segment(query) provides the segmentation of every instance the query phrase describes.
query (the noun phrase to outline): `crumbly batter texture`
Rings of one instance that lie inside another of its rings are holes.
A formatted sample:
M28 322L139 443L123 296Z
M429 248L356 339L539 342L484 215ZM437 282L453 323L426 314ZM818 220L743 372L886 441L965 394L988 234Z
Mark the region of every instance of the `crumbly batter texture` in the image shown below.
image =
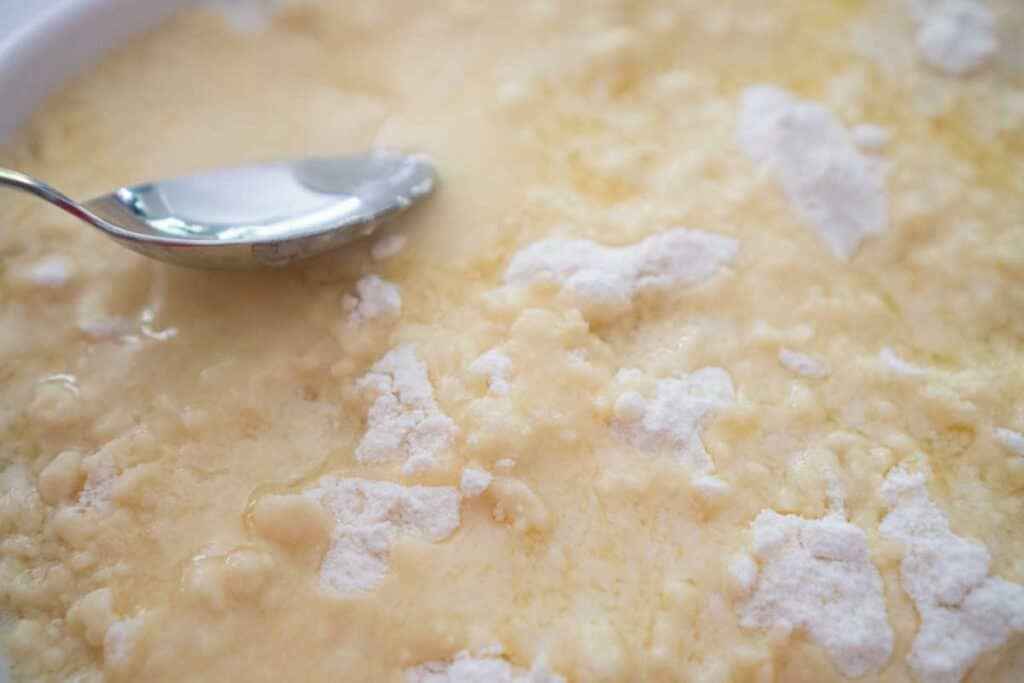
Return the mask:
M5 194L0 205L0 644L14 681L439 681L1002 682L1024 681L1024 7L1018 1L802 0L403 1L270 3L247 1L192 11L113 55L63 92L0 155L0 160L84 198L132 182L265 159L386 147L428 154L443 177L436 195L367 241L285 272L197 272L147 261L40 203Z

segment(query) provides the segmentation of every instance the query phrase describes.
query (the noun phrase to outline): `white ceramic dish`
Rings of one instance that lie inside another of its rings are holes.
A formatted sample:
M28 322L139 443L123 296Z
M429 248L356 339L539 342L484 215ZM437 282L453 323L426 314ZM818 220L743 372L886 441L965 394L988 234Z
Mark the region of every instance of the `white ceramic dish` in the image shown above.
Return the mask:
M88 67L105 52L160 21L181 7L197 0L0 0L0 144L9 139L46 96Z
M0 145L8 141L48 95L86 69L106 52L162 20L180 8L198 0L0 0L0 131ZM4 652L0 651L0 683L9 683L10 676Z

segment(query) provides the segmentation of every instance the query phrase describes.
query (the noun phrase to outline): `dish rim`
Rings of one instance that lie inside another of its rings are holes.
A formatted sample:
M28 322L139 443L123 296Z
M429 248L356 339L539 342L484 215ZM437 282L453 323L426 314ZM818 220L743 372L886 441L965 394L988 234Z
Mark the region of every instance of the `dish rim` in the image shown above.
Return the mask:
M153 26L187 5L198 4L199 0L50 0L27 11L13 10L13 22L0 37L0 90L5 96L0 112L0 146L9 143L39 106L60 87L90 68L100 57L146 29Z

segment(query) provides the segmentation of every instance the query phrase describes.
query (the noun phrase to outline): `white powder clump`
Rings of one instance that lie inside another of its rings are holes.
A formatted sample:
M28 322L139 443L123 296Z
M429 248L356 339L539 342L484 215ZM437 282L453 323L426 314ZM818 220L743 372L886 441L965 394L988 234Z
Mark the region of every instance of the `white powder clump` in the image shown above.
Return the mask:
M59 289L68 284L75 276L74 265L60 256L51 256L31 264L25 271L25 277L30 284L41 289Z
M551 672L543 662L536 662L529 672L513 666L500 656L500 651L484 651L475 656L464 651L457 654L451 662L438 661L430 662L417 666L406 671L406 683L566 683L564 678Z
M820 379L828 376L830 372L827 366L820 360L801 353L790 350L786 348L781 348L778 353L778 359L784 366L796 373L809 378Z
M370 251L371 259L378 262L385 260L399 253L405 246L408 239L406 235L399 233L389 233L382 236L375 241L371 247Z
M469 467L463 469L460 480L460 490L464 498L471 498L480 495L489 487L493 480L493 477L488 471Z
M906 376L918 376L926 374L926 370L922 367L908 361L899 356L889 347L883 347L878 353L878 358L884 362L895 374Z
M649 400L637 391L627 391L620 395L614 406L613 430L616 436L643 452L652 453L669 452L679 463L699 472L710 472L714 467L701 439L700 429L721 408L734 400L735 394L731 379L724 369L707 366L679 379L667 378L658 381L654 398Z
M705 281L719 268L735 259L739 244L731 238L706 232L680 228L653 236L629 246L611 247L584 240L554 238L537 242L517 253L509 264L504 278L507 285L525 285L538 277L549 277L561 286L561 297L579 308L588 318L608 320L628 310L636 296L641 293L664 291Z
M758 572L758 566L752 557L745 553L738 553L729 560L728 569L731 576L738 586L744 590L750 590L754 585L756 581Z
M1024 434L1015 431L1007 428L996 428L995 433L997 438L1004 447L1012 453L1019 456L1024 457Z
M825 648L844 676L857 677L880 670L888 661L893 649L893 632L887 620L882 579L869 558L866 538L863 532L833 512L820 519L807 519L794 515L783 515L771 510L762 510L752 524L754 552L760 563L755 589L738 606L742 626L749 628L799 628ZM740 566L732 571L743 577L749 576L750 569Z
M142 614L131 618L120 619L112 623L106 630L103 642L103 653L104 663L107 668L116 671L123 671L128 667L133 657L142 633L143 621Z
M470 373L485 377L488 383L489 391L495 394L507 394L510 389L509 376L513 368L512 360L503 352L497 349L493 349L484 353L471 363L468 369Z
M883 534L904 543L905 554L900 566L903 587L916 606L920 620L920 627L907 658L910 668L924 683L955 683L961 680L975 659L984 652L1000 646L1012 632L1024 631L1024 586L988 575L991 563L989 551L978 542L955 535L941 512L929 498L924 475L911 473L900 467L889 472L881 490L883 500L890 511L878 528Z
M440 410L437 405L425 365L418 360L411 345L403 345L392 350L377 362L368 373L357 382L359 387L374 393L376 397L369 409L367 430L356 450L356 459L363 463L371 463L404 460L403 472L408 473L422 471L433 466L437 454L451 446L457 432L454 422Z
M864 238L884 231L888 224L888 204L885 191L883 166L859 151L842 125L822 105L796 99L784 89L769 84L748 87L743 93L736 131L737 138L747 155L770 166L778 176L791 206L798 216L816 230L838 256L846 260L854 253Z
M713 501L721 498L730 491L729 484L718 477L711 475L702 475L694 479L693 484L695 490L703 499Z
M932 9L924 11L923 20L916 36L917 47L923 58L930 66L944 73L956 76L964 76L979 69L997 53L999 45L995 32L995 22L992 12L983 5L973 0L945 0Z
M891 139L891 135L890 131L880 126L872 124L860 124L853 127L851 131L851 137L858 148L868 152L879 152L887 146Z
M356 478L325 478L305 494L322 505L332 514L335 525L331 534L331 542L320 566L320 583L323 588L343 597L349 597L372 589L382 581L388 572L391 550L400 534L407 534L433 542L439 542L452 534L460 523L459 508L460 498L457 489L451 486L404 486L385 481L373 481Z
M398 288L393 284L375 275L362 277L356 284L357 296L346 295L343 300L343 305L348 314L347 324L352 328L365 322L378 320L382 322L390 322L396 320L400 314L402 306L402 301Z

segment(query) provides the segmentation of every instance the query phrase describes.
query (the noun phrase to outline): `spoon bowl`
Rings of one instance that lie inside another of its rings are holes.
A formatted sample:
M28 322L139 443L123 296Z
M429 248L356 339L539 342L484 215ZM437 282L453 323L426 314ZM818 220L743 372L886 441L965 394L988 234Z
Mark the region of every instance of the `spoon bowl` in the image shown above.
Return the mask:
M354 156L313 157L254 165L125 187L79 204L44 183L14 171L0 169L0 184L37 195L100 229L125 246L147 256L180 265L204 268L239 268L282 267L334 249L373 232L383 220L402 211L430 193L436 184L436 170L421 157L383 152Z

